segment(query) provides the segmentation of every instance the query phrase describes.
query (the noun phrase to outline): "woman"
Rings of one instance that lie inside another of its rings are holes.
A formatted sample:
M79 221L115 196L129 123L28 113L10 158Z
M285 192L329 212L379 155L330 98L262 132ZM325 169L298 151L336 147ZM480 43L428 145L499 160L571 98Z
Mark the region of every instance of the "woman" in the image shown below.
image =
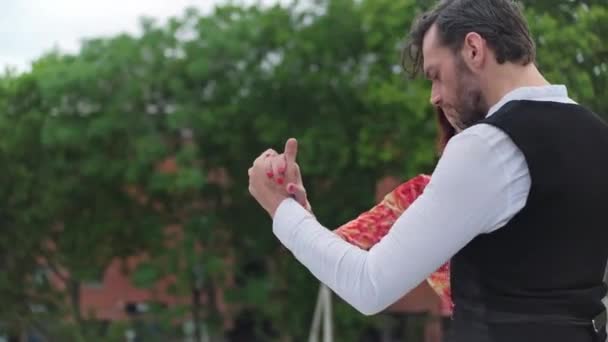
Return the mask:
M399 216L410 206L423 191L431 178L426 175L419 175L398 186L398 187L385 196L381 202L368 211L362 214L355 219L337 228L334 232L346 241L363 249L368 250L385 236ZM453 304L451 298L451 292L449 280L449 261L427 277L427 282L440 297L442 306L442 314L451 314ZM455 124L452 118L457 117L453 113L444 111L438 107L437 113L438 131L438 142L437 147L440 154L451 137L456 133ZM282 176L276 177L277 183L282 184L287 167L283 155L267 158L269 165L267 169L272 171L268 172L268 177L273 178L274 174ZM301 184L288 183L286 187L288 193L292 194L306 209L313 212L306 197L306 193Z

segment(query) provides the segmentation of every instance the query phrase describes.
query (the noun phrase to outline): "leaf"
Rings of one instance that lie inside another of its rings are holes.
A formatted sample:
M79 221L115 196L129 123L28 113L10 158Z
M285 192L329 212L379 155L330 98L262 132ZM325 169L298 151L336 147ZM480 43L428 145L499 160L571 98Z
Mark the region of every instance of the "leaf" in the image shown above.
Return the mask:
M131 280L134 285L139 288L152 288L155 284L162 276L162 271L156 266L150 263L143 262L139 264L136 269L131 276Z

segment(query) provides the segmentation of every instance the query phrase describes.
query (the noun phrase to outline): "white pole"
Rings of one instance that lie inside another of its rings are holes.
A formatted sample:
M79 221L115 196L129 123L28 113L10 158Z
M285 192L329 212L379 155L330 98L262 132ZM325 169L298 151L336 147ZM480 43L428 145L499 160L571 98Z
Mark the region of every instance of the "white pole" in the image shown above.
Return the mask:
M318 295L317 301L314 312L312 324L310 332L308 342L318 342L318 336L320 328L322 310L323 302L323 285L321 285Z
M326 286L322 284L322 288L324 296L324 328L323 332L324 332L323 342L333 342L333 328L332 311L332 307L331 303L332 295L330 289Z

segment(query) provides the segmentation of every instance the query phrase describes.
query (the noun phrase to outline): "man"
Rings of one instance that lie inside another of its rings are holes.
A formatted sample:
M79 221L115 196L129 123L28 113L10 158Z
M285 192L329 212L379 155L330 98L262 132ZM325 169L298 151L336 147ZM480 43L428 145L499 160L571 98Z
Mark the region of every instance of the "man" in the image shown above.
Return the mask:
M608 126L595 115L570 99L564 86L550 85L535 66L535 47L520 9L515 2L506 0L454 0L441 2L413 25L406 56L413 58L415 69L421 66L432 83L431 103L447 111L451 124L463 131L450 140L424 192L396 222L386 237L369 251L362 251L335 236L266 175L267 160L277 154L270 150L260 156L249 171L251 194L273 218L273 231L282 243L321 281L363 314L376 314L419 284L426 276L450 259L452 267L451 282L455 307L449 340L459 342L493 341L604 341L605 310L600 299L607 293L602 278L608 254L605 244L608 239L606 218L608 191ZM286 152L288 168L298 170L295 161L295 141L289 141ZM292 176L289 182L300 183Z

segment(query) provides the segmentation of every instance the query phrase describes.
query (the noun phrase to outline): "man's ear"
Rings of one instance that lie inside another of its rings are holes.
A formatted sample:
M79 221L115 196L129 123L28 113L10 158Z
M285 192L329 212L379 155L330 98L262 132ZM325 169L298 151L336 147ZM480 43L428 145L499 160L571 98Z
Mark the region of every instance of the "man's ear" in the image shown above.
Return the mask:
M487 57L487 45L485 40L482 36L475 32L470 32L465 36L461 53L462 58L469 68L474 71L481 69L483 66Z

